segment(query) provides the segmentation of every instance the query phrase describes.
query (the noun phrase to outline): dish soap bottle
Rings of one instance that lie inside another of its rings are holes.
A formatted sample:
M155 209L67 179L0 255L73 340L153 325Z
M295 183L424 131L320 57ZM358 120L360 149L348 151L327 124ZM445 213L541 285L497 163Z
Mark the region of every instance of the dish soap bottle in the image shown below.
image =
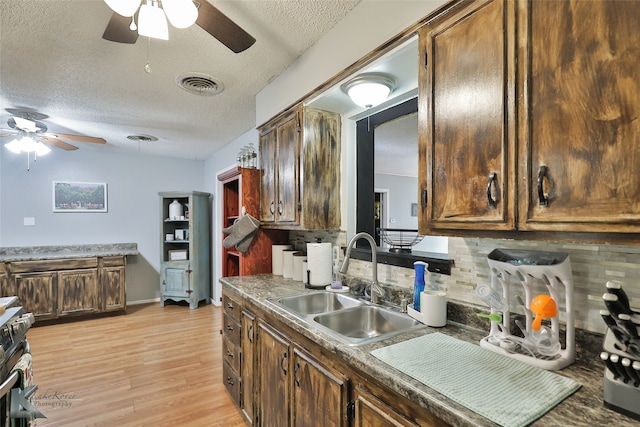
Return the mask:
M414 263L415 274L414 285L414 295L413 306L414 310L420 312L420 294L424 291L425 285L424 275L428 264L419 260Z

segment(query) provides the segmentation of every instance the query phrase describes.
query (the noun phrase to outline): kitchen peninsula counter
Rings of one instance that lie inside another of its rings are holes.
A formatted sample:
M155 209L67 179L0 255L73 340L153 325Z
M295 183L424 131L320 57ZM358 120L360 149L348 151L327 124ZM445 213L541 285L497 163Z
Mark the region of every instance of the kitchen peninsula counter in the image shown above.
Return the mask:
M272 275L264 275L220 278L223 287L240 297L243 301L252 305L285 324L297 333L312 341L340 359L343 364L377 380L388 388L423 408L450 425L476 427L498 425L416 380L391 367L370 354L372 350L435 332L439 332L467 342L478 344L487 331L449 322L444 328L431 328L426 326L380 341L359 346L349 346L305 322L277 305L270 303L268 299L314 291L304 289L302 283ZM603 379L604 367L594 358L577 355L575 363L555 373L578 381L582 387L531 425L538 427L612 425L627 426L637 425L637 421L603 407ZM495 395L496 399L500 399L500 390L486 390ZM581 348L579 341L576 348Z
M115 243L111 244L95 244L73 245L39 246L9 247L0 247L0 262L8 262L25 261L82 258L117 256L127 256L139 254L136 243Z

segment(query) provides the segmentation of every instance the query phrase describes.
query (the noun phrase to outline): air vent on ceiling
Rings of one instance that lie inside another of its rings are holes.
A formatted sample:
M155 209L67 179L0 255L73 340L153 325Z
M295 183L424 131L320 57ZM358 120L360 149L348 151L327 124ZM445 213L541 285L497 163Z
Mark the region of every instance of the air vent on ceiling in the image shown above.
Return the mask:
M206 96L210 96L215 95L223 91L224 86L221 82L217 81L211 76L200 73L190 73L186 74L182 74L176 78L176 82L180 88L186 91L197 95Z
M157 137L149 135L140 134L138 135L130 135L126 138L134 141L139 141L148 142L157 141L158 139Z

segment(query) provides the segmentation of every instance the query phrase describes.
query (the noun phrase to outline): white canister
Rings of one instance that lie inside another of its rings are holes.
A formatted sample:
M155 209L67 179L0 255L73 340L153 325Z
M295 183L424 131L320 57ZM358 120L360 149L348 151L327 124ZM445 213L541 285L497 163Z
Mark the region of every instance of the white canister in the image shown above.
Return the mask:
M173 220L177 220L184 216L184 213L182 204L176 200L174 200L169 206L169 219Z
M293 256L297 251L294 249L287 249L283 251L283 261L282 274L283 278L293 278Z
M306 262L307 258L305 252L298 252L293 255L293 281L304 281L306 277Z
M293 246L286 244L280 245L272 245L272 274L277 275L282 275L283 273L282 269L283 265L283 250L291 248Z

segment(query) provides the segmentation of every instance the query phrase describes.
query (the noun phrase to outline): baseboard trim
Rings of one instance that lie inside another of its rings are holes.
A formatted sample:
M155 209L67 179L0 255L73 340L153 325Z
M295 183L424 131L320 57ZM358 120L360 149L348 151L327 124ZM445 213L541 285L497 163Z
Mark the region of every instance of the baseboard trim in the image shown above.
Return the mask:
M152 303L155 302L160 302L160 298L159 297L157 298L150 299L131 301L127 301L127 306L139 305Z

